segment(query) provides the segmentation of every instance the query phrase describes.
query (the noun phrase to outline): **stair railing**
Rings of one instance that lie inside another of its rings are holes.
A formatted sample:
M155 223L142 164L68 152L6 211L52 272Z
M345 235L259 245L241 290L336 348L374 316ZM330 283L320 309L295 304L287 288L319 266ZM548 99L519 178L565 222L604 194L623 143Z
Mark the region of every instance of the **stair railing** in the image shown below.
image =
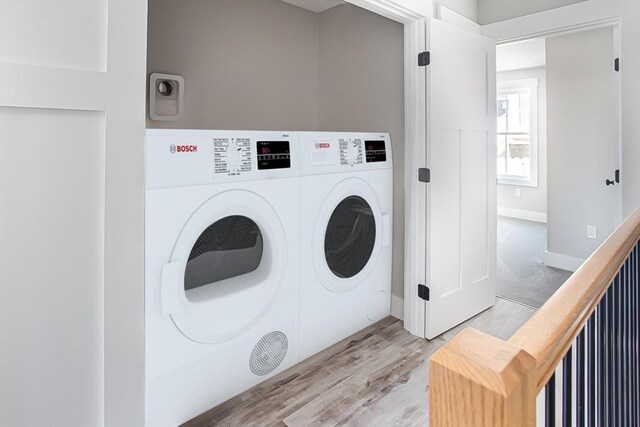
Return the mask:
M616 230L533 316L507 341L502 340L470 328L464 330L434 354L430 360L430 426L436 427L533 427L537 425L554 426L640 426L639 312L640 207L626 219Z

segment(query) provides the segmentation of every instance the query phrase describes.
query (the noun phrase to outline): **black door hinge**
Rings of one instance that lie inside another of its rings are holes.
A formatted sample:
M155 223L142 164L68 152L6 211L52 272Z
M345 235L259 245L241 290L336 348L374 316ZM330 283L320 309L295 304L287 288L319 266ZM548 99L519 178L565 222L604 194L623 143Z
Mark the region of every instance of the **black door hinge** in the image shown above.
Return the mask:
M615 58L614 63L614 70L617 72L621 71L620 70L620 58Z
M418 297L426 301L430 301L430 290L427 286L420 284L418 286Z
M426 66L430 64L430 53L429 51L425 51L418 54L418 65L422 67L422 66Z
M430 169L426 168L419 168L418 171L418 180L419 182L428 183L430 182Z

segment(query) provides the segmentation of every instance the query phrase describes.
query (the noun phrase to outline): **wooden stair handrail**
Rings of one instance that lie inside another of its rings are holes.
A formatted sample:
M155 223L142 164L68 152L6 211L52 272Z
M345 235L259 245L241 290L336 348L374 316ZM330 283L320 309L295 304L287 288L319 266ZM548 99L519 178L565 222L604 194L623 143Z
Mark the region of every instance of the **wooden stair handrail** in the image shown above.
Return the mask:
M432 427L479 427L483 426L502 427L532 427L536 424L535 407L537 395L548 381L604 295L632 250L640 239L640 207L634 211L566 282L507 342L470 328L464 330L435 353L429 361L430 379L430 423Z
M537 365L536 385L539 391L547 383L557 366L580 332L602 298L620 269L640 238L640 207L632 213L588 259L516 333L509 339L509 343L525 351L536 359Z

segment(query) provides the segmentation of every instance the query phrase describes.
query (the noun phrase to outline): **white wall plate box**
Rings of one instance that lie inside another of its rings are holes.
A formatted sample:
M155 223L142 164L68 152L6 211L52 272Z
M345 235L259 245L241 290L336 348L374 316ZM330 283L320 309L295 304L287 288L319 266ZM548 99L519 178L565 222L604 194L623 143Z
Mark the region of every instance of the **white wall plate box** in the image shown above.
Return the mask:
M149 92L150 96L149 109L150 119L158 121L173 121L177 120L183 105L184 95L184 79L181 75L176 75L157 73L152 73L150 77L150 83Z

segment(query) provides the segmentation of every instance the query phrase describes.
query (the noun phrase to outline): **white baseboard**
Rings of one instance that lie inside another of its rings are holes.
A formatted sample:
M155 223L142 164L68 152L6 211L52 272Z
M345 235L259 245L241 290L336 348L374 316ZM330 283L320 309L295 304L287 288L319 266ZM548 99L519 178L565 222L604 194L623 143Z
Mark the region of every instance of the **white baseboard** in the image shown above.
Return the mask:
M575 272L585 261L584 259L574 257L566 255L545 251L545 265L552 267L558 268L569 271Z
M545 213L516 209L501 207L497 207L497 214L500 216L515 218L543 223L547 223L547 214Z
M391 315L401 320L403 320L404 303L403 299L397 296L393 295L391 295Z

